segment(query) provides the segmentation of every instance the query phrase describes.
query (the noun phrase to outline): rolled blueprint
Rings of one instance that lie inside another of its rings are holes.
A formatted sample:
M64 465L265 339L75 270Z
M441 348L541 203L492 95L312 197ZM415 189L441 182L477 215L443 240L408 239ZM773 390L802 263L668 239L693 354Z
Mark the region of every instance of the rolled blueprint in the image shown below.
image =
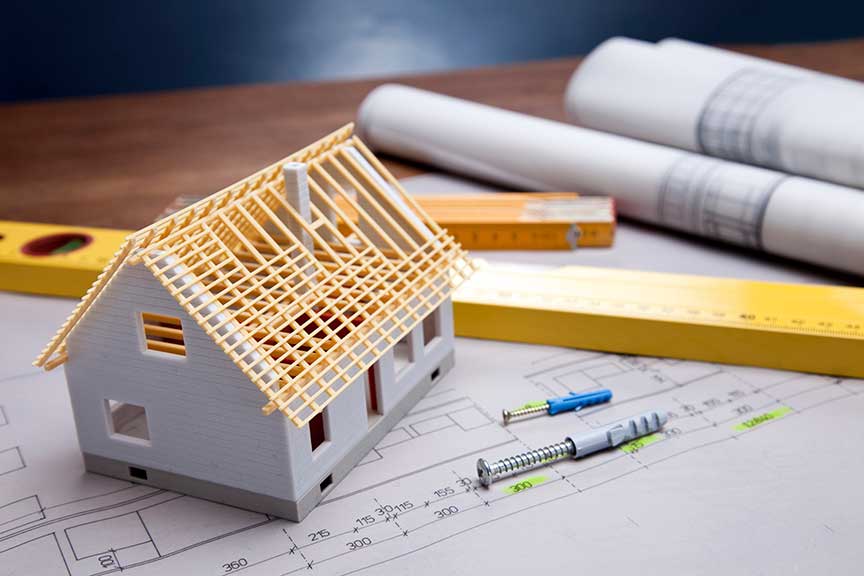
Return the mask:
M385 84L367 95L358 113L359 133L374 149L518 189L582 192L614 196L621 215L719 240L860 274L864 271L864 192L836 185L702 156L684 151L542 119L403 86Z
M594 49L572 76L565 95L565 105L569 119L581 126L686 149L725 159L758 165L864 188L864 84L753 57L673 39L656 44L615 37Z

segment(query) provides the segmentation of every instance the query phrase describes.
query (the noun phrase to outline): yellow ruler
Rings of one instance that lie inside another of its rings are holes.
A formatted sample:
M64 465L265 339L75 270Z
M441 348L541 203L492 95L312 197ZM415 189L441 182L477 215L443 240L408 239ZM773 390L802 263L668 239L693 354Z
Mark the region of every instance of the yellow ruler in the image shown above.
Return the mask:
M129 232L109 229L0 221L0 290L62 296L80 297L90 286Z
M457 336L461 336L580 348L611 352L737 364L864 378L864 288L785 284L585 267L533 268L484 265L454 295Z

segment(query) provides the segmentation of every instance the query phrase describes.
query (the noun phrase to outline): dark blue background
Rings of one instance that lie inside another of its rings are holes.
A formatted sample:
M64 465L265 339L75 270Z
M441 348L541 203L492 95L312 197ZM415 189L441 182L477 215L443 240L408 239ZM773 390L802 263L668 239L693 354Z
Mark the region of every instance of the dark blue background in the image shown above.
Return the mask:
M430 0L423 2L391 0L348 1L330 0L287 1L267 0L88 0L61 2L12 0L1 5L0 26L0 100L20 100L243 83L342 78L458 68L582 54L610 35L624 35L653 40L672 35L710 43L729 42L765 43L807 41L859 36L864 32L864 1L851 2L649 0L568 0L540 1Z

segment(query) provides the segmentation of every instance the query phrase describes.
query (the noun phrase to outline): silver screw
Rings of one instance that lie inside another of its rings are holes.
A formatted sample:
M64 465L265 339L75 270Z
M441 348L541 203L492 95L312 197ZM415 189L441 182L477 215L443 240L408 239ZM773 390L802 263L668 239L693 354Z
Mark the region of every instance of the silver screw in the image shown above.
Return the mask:
M477 463L477 471L481 484L487 487L501 475L519 470L524 470L549 464L555 461L574 456L576 448L573 442L569 437L562 442L532 451L505 458L491 464L481 457Z
M543 466L568 457L580 458L605 449L612 448L646 435L659 431L667 421L667 414L663 411L652 411L572 437L566 437L562 442L499 460L491 464L482 458L477 461L477 472L481 484L487 487L503 474Z
M544 403L534 406L524 407L512 410L502 410L502 417L504 425L507 425L513 418L517 418L541 412L548 412L549 408L548 403Z

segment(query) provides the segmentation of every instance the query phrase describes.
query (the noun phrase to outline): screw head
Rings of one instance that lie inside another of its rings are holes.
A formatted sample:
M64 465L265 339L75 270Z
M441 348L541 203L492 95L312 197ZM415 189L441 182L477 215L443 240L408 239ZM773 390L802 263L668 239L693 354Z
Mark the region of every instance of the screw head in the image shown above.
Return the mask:
M487 487L491 485L492 481L492 471L490 465L485 459L481 458L477 462L477 471L479 480L482 485Z
M512 415L510 411L506 409L502 411L502 416L503 424L506 425L511 421Z

